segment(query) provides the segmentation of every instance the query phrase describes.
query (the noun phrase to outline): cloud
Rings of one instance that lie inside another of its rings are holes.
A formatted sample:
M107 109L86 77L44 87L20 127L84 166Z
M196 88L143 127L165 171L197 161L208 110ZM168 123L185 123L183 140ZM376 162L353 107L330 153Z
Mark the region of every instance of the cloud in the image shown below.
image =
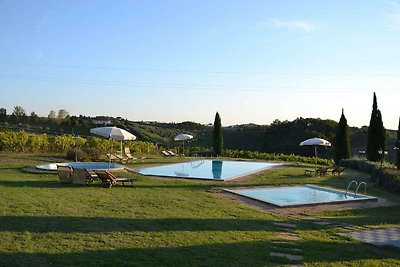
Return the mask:
M309 22L308 22L304 20L287 20L275 19L271 19L267 22L263 24L271 28L282 29L298 31L305 32L309 32L314 31L317 27Z

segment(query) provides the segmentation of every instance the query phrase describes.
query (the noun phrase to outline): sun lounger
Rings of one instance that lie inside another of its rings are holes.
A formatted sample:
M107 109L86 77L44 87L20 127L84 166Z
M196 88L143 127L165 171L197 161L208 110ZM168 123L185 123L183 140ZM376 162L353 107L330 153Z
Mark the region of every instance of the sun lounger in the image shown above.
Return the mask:
M163 150L163 151L160 152L164 155L163 156L169 157L172 156L172 155L168 153L169 152Z
M60 183L72 183L73 181L73 170L72 168L68 166L64 166L58 165L57 167L57 171Z
M332 175L336 175L336 173L339 177L341 174L345 169L346 168L342 167L336 166L335 168L331 170Z
M311 174L311 175L313 174L321 176L326 175L328 170L328 167L319 167L321 168L313 169L305 169L305 174Z
M133 187L133 183L134 179L132 178L127 178L117 177L110 172L109 171L105 171L95 170L95 172L100 180L101 180L103 186L106 187L110 188L118 182L121 182L124 186L126 182L130 182Z
M113 160L117 160L118 158L114 155L116 154L112 154L108 153L106 154L108 159Z
M328 167L322 167L317 169L316 170L316 174L320 176L326 175L328 170Z
M125 147L124 150L124 152L126 156L129 160L130 161L132 162L137 160L137 158L131 155L130 149L129 147ZM142 160L144 159L143 157Z
M178 156L172 151L170 150L166 151L171 155L169 156L174 156L172 157Z
M130 161L128 157L125 156L118 153L114 154L114 155L118 161L119 160L121 163L128 163L128 161Z
M76 184L86 185L89 183L91 183L98 178L94 171L90 171L85 169L78 169L74 168L73 171L73 183Z

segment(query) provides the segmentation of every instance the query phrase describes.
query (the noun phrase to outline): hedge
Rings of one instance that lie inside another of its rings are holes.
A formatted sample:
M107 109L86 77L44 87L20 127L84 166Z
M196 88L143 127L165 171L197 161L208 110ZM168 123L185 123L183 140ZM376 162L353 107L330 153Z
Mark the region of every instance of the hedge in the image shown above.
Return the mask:
M348 160L341 160L339 164L341 166L352 169L356 169L363 172L371 174L371 181L388 190L393 192L400 193L400 171L394 168L390 168L386 167L381 168L381 163L377 162L373 162L364 160L346 159Z
M292 154L288 155L284 154L275 154L265 153L254 151L232 150L224 150L222 156L226 157L235 158L259 159L262 160L283 161L288 162L297 162L315 164L329 166L335 165L334 164L333 160L329 159L319 158L314 158L300 156Z

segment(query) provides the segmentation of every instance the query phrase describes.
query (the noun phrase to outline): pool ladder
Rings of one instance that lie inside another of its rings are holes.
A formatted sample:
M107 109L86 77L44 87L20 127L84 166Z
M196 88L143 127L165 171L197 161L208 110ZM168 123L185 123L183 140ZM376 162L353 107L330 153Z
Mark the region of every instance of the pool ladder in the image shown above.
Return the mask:
M358 185L358 182L354 180L352 180L348 185L348 186L345 193L345 197L347 197L347 194L352 184L354 183L356 187L354 195L355 198L361 186L364 185L364 194L366 194L366 190L367 184L364 182L360 182Z

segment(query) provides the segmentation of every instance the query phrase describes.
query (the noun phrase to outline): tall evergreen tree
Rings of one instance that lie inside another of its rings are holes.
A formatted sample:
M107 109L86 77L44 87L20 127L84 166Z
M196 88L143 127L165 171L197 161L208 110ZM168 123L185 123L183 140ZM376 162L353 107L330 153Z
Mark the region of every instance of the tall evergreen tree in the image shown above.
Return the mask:
M336 133L335 148L334 160L337 165L341 159L348 159L350 156L350 143L349 132L349 128L347 124L347 119L346 119L344 114L344 110L342 108L342 113L338 126Z
M213 146L214 154L218 156L219 156L222 154L223 146L223 131L221 123L221 119L219 113L217 112L215 116L214 124L213 137Z
M371 115L370 124L368 130L367 149L366 150L367 159L371 161L379 161L384 155L385 146L386 138L386 133L383 125L381 113L377 106L377 100L376 95L374 92L373 103L373 109ZM382 154L378 153L382 150Z
M400 117L399 119L399 123L397 133L397 140L396 144L397 148L397 167L400 171Z

